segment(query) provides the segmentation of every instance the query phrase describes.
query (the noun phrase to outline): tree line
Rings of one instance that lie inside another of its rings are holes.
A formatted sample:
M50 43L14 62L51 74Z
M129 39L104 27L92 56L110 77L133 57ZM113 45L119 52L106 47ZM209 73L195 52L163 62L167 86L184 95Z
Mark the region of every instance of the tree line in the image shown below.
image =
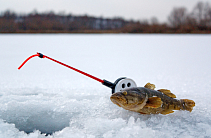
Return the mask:
M142 21L126 20L120 17L116 18L112 18L94 17L86 15L81 16L77 16L70 14L65 15L61 13L56 14L52 11L43 13L38 13L36 10L28 14L22 15L9 10L4 11L0 15L0 33L211 33L211 6L208 4L210 3L198 2L191 12L188 12L185 7L178 7L173 9L169 15L167 23L160 23L156 17L152 17L150 21L146 20Z

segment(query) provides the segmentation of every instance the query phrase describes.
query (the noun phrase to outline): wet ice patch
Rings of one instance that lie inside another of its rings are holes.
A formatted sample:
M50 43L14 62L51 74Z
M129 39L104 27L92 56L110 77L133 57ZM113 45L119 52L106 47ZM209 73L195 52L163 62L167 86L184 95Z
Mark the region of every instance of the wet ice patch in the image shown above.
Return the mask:
M70 101L74 103L74 100L71 101L72 100L67 101L63 102L64 100L65 99L61 100L60 96L55 97L51 97L45 96L42 94L39 94L35 95L14 95L4 96L2 97L3 99L0 104L1 109L0 110L0 118L1 118L6 121L6 122L15 124L16 128L27 133L33 132L35 130L39 130L44 133L52 133L60 130L67 126L68 126L70 117L70 115L66 109L70 109L69 108L67 108L72 106L67 104Z

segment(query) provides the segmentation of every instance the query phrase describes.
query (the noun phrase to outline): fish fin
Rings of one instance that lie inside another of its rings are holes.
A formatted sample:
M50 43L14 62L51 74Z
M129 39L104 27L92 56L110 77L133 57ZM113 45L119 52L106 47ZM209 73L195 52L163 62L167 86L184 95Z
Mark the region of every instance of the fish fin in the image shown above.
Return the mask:
M115 104L120 107L122 107L118 104Z
M143 107L156 108L161 107L163 102L162 103L161 98L157 97L150 97L152 98L148 98L148 100L145 106Z
M150 83L148 83L143 87L154 90L155 89L155 85Z
M145 114L147 113L139 112L141 114Z
M195 106L195 102L192 100L186 99L182 99L180 100L181 102L184 106L185 110L187 110L191 112L192 111L194 106Z
M164 89L158 89L160 90L156 90L163 93L168 96L172 98L176 98L176 94L175 96L173 93L172 94L170 90Z
M172 110L165 110L161 112L161 114L166 115L167 114L174 113L174 111Z

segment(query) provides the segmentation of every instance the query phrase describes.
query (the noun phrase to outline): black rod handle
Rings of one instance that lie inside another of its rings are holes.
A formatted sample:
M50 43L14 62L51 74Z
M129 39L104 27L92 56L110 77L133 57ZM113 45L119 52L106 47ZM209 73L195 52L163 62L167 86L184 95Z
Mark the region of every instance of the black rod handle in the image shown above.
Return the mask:
M115 87L115 84L104 79L102 84L112 89Z

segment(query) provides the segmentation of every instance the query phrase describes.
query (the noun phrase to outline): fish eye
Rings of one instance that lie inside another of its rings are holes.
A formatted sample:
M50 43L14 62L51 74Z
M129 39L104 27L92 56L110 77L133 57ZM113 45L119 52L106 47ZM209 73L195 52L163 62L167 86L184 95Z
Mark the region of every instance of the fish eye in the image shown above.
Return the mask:
M123 88L125 88L125 84L123 82L122 87Z
M127 95L127 92L125 91L122 93L125 95Z

